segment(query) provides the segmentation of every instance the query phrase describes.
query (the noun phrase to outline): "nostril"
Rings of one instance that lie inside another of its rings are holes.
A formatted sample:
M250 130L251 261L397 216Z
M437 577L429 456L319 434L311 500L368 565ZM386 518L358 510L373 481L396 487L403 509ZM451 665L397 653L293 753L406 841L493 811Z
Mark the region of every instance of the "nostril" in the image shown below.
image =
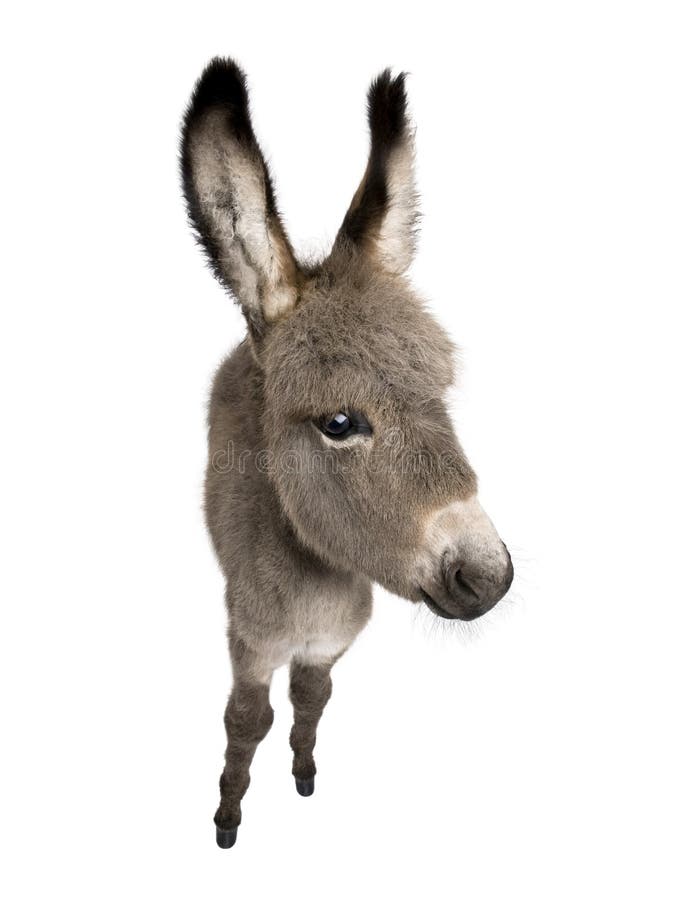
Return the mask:
M459 601L467 603L476 600L478 596L477 592L473 586L472 581L464 570L464 566L455 562L451 562L443 565L443 581L448 592L454 597L458 597Z
M459 568L454 571L453 575L454 581L459 590L463 592L468 597L471 599L477 599L478 596L476 591L465 575L463 568Z

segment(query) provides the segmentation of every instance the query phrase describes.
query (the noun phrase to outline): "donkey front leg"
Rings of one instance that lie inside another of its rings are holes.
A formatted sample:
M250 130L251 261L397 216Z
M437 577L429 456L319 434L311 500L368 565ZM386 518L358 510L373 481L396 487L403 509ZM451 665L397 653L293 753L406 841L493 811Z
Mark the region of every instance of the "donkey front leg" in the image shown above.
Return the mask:
M294 710L294 723L290 736L290 745L294 754L292 771L295 778L297 791L302 796L309 796L313 793L316 768L313 756L317 727L324 708L331 695L332 689L330 671L335 660L320 664L313 664L294 657L290 669L290 697Z
M250 766L258 745L270 730L273 720L273 710L268 699L272 671L253 665L252 654L236 641L231 648L234 682L224 716L228 742L225 757L225 765L220 781L220 805L214 817L217 844L222 848L231 848L236 840L238 827L241 821L241 801L250 783Z

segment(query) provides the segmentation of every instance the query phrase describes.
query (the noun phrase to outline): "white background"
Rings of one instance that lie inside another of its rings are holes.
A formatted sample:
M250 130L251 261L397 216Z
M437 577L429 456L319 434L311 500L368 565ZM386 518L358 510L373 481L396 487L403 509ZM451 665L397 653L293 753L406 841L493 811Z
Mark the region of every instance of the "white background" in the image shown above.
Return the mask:
M5 897L341 897L579 898L679 896L679 520L678 437L681 165L679 25L677 4L653 2L477 3L110 4L28 3L7 8L2 29L2 467L2 878ZM431 615L377 589L373 621L335 670L335 690L319 731L317 793L309 800L295 794L287 742L291 716L283 670L273 682L275 725L256 756L237 846L229 853L216 849L212 822L224 744L222 710L230 686L221 582L200 515L205 407L212 371L244 332L239 313L206 270L187 226L177 176L178 123L194 81L212 54L233 54L249 73L256 130L270 159L293 245L305 254L327 249L363 170L367 148L364 100L370 78L387 65L408 70L425 220L413 278L461 349L461 378L451 402L460 437L480 477L482 499L514 556L517 575L511 598L472 631L444 629Z

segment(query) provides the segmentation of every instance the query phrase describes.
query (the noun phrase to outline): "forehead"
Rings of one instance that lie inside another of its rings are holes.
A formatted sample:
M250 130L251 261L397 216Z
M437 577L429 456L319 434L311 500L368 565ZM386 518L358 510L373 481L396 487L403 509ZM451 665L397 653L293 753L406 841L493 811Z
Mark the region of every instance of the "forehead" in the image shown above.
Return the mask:
M453 378L453 346L442 328L425 309L403 279L350 267L341 273L323 270L311 276L295 311L273 329L266 346L265 359L266 382L290 412L299 412L302 416L338 408L376 409L399 406L413 407L443 396Z

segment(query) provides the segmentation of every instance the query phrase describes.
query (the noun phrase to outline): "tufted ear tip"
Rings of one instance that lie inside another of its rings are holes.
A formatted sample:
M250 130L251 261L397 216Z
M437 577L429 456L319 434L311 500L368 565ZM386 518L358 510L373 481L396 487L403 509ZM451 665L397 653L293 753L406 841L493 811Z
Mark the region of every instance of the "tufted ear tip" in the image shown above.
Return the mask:
M250 123L247 85L245 73L232 58L214 57L207 65L198 80L193 91L185 114L183 131L185 136L193 123L210 109L222 108L228 116L231 130L235 137L244 136L252 137L252 128Z
M373 141L390 145L403 139L407 136L408 131L406 81L406 73L402 72L393 78L390 69L385 69L371 84L368 95L368 118Z
M233 59L216 56L210 60L204 69L195 86L192 98L192 105L203 107L224 102L247 103L246 88L246 77L244 72Z

